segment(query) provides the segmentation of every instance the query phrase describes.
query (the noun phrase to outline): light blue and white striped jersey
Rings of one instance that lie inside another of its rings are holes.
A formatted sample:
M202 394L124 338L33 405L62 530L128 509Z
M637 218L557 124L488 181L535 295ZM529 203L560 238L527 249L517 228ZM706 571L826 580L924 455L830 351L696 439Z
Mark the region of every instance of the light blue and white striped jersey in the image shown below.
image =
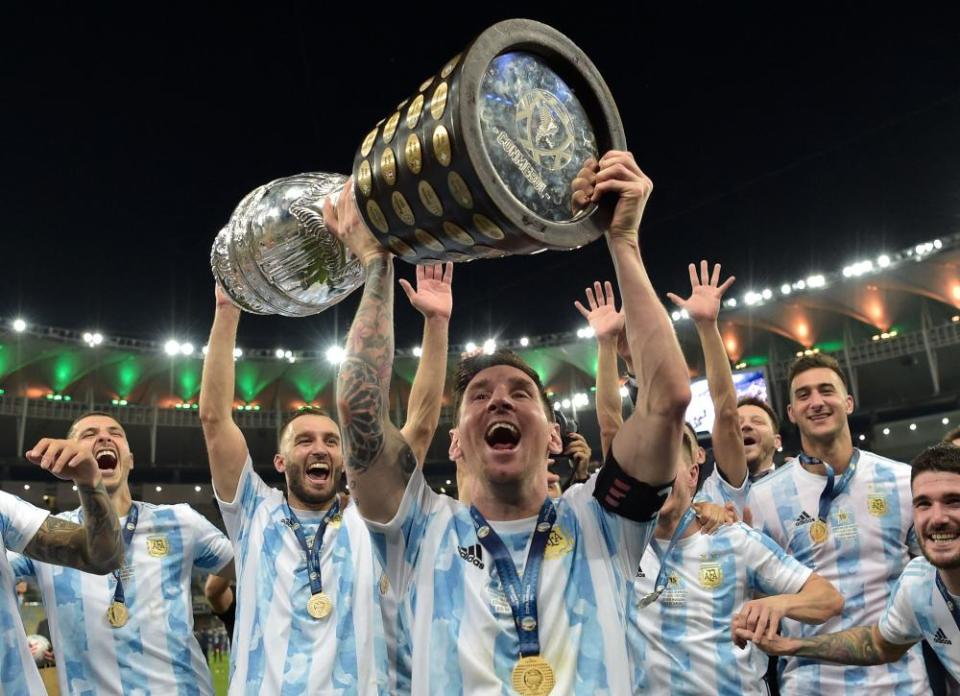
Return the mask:
M255 694L366 694L387 693L387 661L380 609L380 571L375 567L369 534L354 505L348 505L338 520L331 520L325 531L320 565L323 591L331 597L334 611L324 619L314 619L306 612L311 593L306 557L291 526L282 492L268 486L254 470L248 455L233 502L218 501L236 555L237 577L237 606L231 657L230 695ZM313 539L324 513L295 510L307 539Z
M491 558L479 541L469 508L447 496L432 492L419 469L412 475L395 518L385 526L367 520L373 539L373 545L399 598L398 652L405 653L397 663L408 666L413 694L469 694L473 696L505 695L519 654L519 642L511 610ZM585 484L574 486L555 502L557 518L546 549L537 595L541 654L552 666L556 681L553 694L632 694L626 644L626 592L655 523L636 523L604 511L593 496L596 475ZM536 519L491 523L522 571Z
M792 637L804 637L876 624L900 574L919 549L914 530L909 466L866 451L860 451L857 468L847 487L831 503L828 516L829 534L824 542L816 545L811 539L811 525L818 515L819 498L827 479L804 469L795 458L752 485L747 501L753 516L753 525L771 537L789 553L832 583L840 592L845 602L842 614L816 627L785 619L782 630ZM844 694L862 696L866 693L929 694L929 687L919 645L894 664L869 667L832 665L805 658L787 658L781 665L783 694Z
M924 558L919 557L912 560L903 571L880 619L878 627L880 633L887 642L898 644L909 644L925 639L936 653L944 666L956 680L960 680L960 631L943 597L936 586L936 568ZM952 596L953 603L960 603L960 598Z
M766 683L767 656L749 642L744 650L732 643L732 619L757 592L764 595L793 594L800 590L812 572L784 552L773 540L741 523L722 526L712 535L697 533L678 541L668 559L667 588L655 602L643 608L639 602L654 590L661 563L652 545L657 544L661 552L666 552L668 541L654 540L644 554L638 574L632 583L629 609L630 623L628 636L635 691L678 696L768 694Z
M720 505L731 502L735 505L738 515L742 520L743 514L743 508L745 504L750 490L751 482L748 475L740 487L736 487L724 479L715 465L713 471L703 482L694 500L708 502Z
M16 556L10 560L16 577L35 578L40 588L50 628L51 641L56 654L60 692L74 696L137 695L213 696L209 668L193 632L193 610L191 580L193 572L216 573L231 562L233 555L228 538L188 504L160 505L139 502L139 520L126 553L121 574L128 621L123 627L113 628L105 618L117 584L112 573L101 576ZM57 516L79 524L80 508Z
M22 552L48 516L48 512L40 509L4 491L0 491L0 667L0 692L7 696L27 696L46 693L35 662L30 652L16 597L14 576L7 558L7 551Z

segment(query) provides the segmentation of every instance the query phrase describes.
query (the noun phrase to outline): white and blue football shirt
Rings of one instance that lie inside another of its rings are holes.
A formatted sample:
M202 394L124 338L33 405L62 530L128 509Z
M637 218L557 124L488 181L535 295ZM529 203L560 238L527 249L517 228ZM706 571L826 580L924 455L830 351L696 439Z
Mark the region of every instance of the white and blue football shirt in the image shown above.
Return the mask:
M914 534L910 466L861 450L855 450L857 469L846 488L833 499L828 512L828 535L824 543L813 543L810 526L818 517L819 499L828 479L804 469L796 458L751 485L748 504L753 516L753 525L772 538L792 556L831 582L840 591L845 603L842 614L817 627L789 620L782 622L785 635L803 638L877 623L899 576L913 555L920 554ZM790 657L781 662L782 694L844 694L862 696L864 692L928 695L929 685L918 645L896 663L869 667L827 664L807 658Z
M191 582L193 572L218 573L234 558L227 537L188 504L162 505L134 502L139 509L137 525L126 551L121 575L128 620L124 626L113 628L105 617L117 584L113 574L96 575L19 556L10 560L16 577L35 578L41 591L56 655L60 693L76 696L100 696L111 694L213 696L210 671L193 631L193 608ZM58 516L80 524L80 508Z
M678 696L768 694L765 679L768 657L749 642L745 650L738 648L732 641L732 619L758 593L764 595L791 594L799 592L813 572L787 554L768 537L740 523L722 526L712 535L696 533L677 541L667 560L667 588L654 603L641 607L640 601L653 591L662 564L653 544L663 553L668 549L668 541L654 540L645 552L637 576L632 583L629 609L630 623L628 635L635 691Z
M46 693L41 678L28 646L14 587L16 581L7 558L7 551L22 552L48 516L48 512L40 509L4 491L0 491L0 581L0 654L0 692L8 696L29 696Z
M694 500L723 505L729 501L735 505L738 515L742 520L743 514L743 509L746 503L751 484L750 477L746 476L742 484L738 488L731 484L721 475L719 468L715 465L713 471L703 482Z
M895 644L911 644L925 639L937 654L941 662L954 678L960 681L960 631L947 604L936 585L936 568L924 558L919 557L912 560L903 571L880 619L878 629L884 639ZM954 603L960 603L960 597L950 596Z
M432 492L419 469L411 477L395 518L388 525L368 521L374 548L399 599L398 651L407 653L397 664L408 665L413 694L470 694L474 696L501 696L507 692L520 644L511 610L491 557L479 541L469 508L452 498ZM637 523L605 511L593 496L596 474L586 484L574 486L556 501L556 522L547 545L537 592L540 652L553 668L556 694L632 694L626 644L626 592L656 522ZM490 522L513 558L521 575L537 518L507 522Z
M311 592L306 556L292 528L282 491L269 487L254 470L248 454L233 502L217 498L237 559L237 606L231 657L230 694L267 694L303 696L307 694L387 694L387 661L380 606L381 575L374 562L369 532L352 504L326 526L320 564L323 590L332 600L333 612L324 619L315 619L306 611ZM307 540L313 538L325 513L295 510Z

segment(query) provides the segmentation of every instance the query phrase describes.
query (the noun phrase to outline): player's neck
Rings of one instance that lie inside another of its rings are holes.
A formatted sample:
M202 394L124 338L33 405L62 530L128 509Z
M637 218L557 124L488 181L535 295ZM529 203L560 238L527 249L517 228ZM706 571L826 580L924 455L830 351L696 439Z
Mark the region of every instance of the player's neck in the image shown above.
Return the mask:
M128 486L123 484L110 494L111 502L117 515L121 518L129 514L129 511L132 505L132 497Z
M757 476L775 468L775 466L772 455L769 459L760 461L748 462L749 477L754 478Z
M472 503L488 521L506 521L522 519L538 515L545 499L546 482L538 476L535 481L515 482L501 484L480 480L474 486Z
M654 531L654 535L657 539L669 541L678 527L683 515L690 507L692 501L688 500L686 505L679 505L672 511L665 513L662 510L658 517L656 526ZM686 538L694 534L700 530L700 523L695 517L684 531L680 538Z
M938 569L938 572L944 583L948 592L955 597L960 597L960 568L952 568L948 569Z
M830 464L836 474L842 474L847 468L853 456L853 446L849 431L845 429L829 440L808 439L801 434L801 443L805 454ZM815 473L825 474L825 469L821 466L808 469Z
M295 510L315 512L323 512L329 510L339 497L335 494L325 501L314 503L308 503L302 500L293 493L288 491L287 499L289 506Z

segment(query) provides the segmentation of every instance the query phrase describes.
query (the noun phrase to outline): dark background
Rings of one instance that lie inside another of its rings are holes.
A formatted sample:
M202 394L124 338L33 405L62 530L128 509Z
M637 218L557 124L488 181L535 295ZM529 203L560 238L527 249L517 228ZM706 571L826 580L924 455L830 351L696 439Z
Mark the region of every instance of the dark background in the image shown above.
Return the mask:
M645 255L658 291L685 290L687 261L704 257L718 260L741 279L739 290L835 269L856 259L956 231L960 204L960 30L954 13L910 10L887 13L877 4L689 3L594 3L553 10L535 3L349 4L275 2L177 6L128 4L99 9L43 4L5 6L0 24L0 229L3 233L0 316L22 315L34 323L161 340L172 334L202 343L212 317L212 284L208 264L209 243L245 192L271 179L307 170L348 171L356 147L372 125L485 27L500 19L523 16L544 21L569 35L595 62L617 99L631 149L656 186L641 232ZM577 252L479 262L457 268L452 342L572 330L582 323L571 305L589 281L613 276L604 245L599 242ZM335 310L308 320L249 318L241 325L241 346L316 349L344 333L357 302L353 297ZM420 323L401 298L397 345L418 343ZM399 274L412 278L413 268L399 262Z

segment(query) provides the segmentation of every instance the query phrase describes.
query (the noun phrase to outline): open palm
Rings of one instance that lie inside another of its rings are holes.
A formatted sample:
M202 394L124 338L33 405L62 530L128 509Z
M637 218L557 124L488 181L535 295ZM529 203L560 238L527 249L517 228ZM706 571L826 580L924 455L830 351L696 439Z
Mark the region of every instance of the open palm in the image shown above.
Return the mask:
M715 264L711 275L709 271L709 263L703 259L700 264L700 273L698 277L696 265L691 262L689 269L692 290L690 296L684 299L672 293L667 293L668 298L679 308L686 311L691 319L696 322L715 321L718 316L722 298L725 292L735 282L735 277L731 276L721 284L719 284L721 265Z
M453 264L449 262L445 264L427 265L417 265L416 270L416 290L404 279L400 279L399 283L413 306L427 319L436 318L450 319L452 311L452 286Z
M575 300L575 306L594 331L595 336L599 339L617 337L623 329L625 320L623 311L616 311L615 300L612 284L607 280L602 287L599 282L595 280L593 288L587 288L585 292L588 303L589 309L579 302Z

